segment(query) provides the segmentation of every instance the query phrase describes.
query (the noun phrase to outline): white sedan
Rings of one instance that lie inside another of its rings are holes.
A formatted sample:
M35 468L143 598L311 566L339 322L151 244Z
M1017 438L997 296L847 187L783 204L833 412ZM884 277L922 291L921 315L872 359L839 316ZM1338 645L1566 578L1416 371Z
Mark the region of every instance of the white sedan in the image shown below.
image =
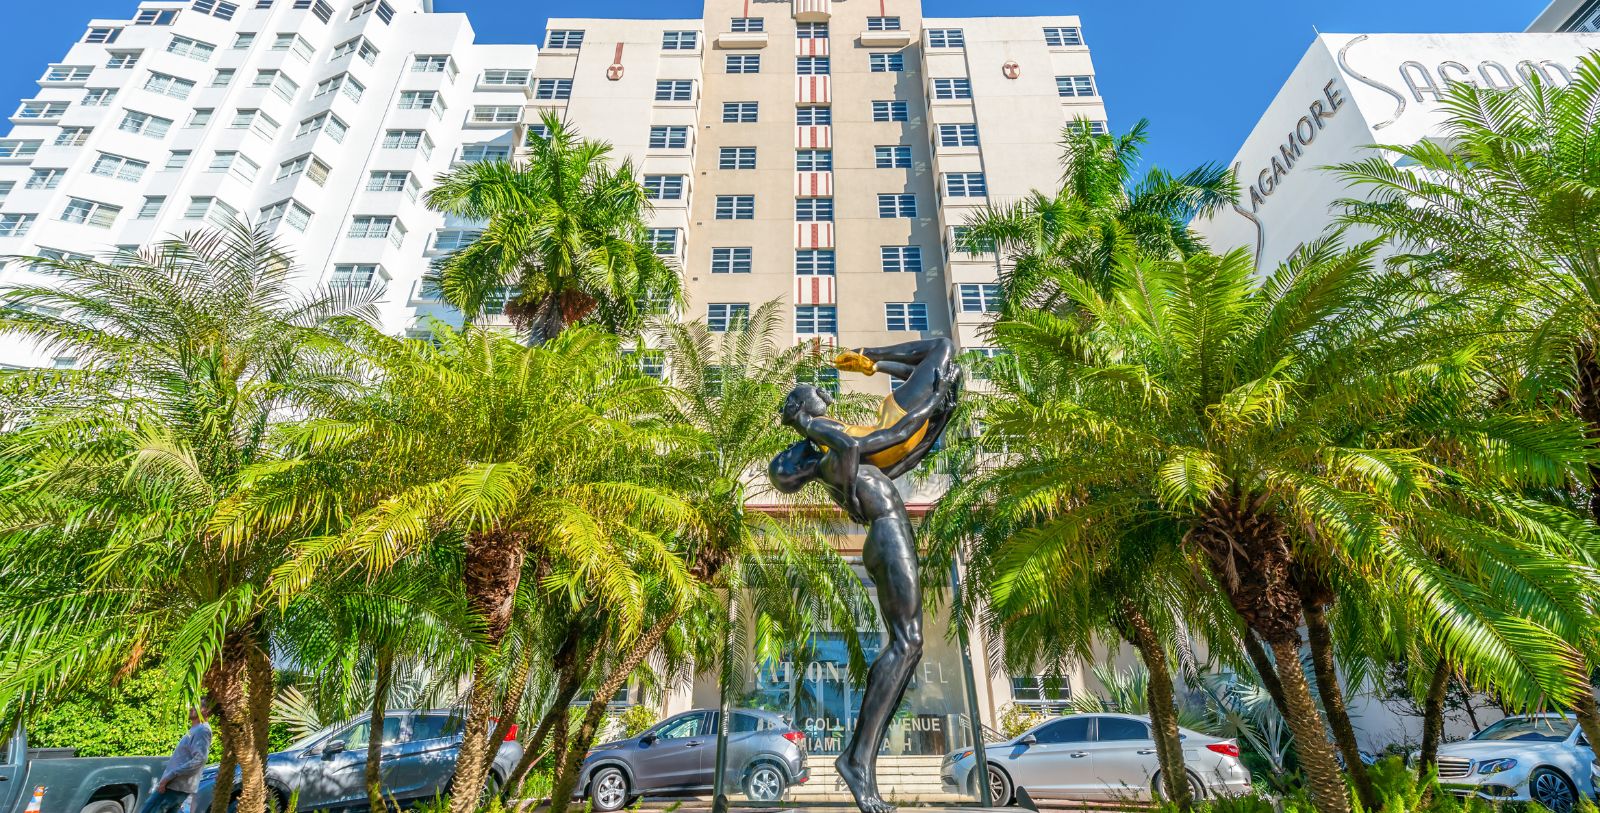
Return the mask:
M1441 746L1438 758L1438 776L1442 786L1459 796L1477 796L1493 801L1533 801L1556 813L1572 811L1580 794L1593 798L1596 771L1595 754L1571 716L1542 715L1508 717L1484 729L1467 740Z

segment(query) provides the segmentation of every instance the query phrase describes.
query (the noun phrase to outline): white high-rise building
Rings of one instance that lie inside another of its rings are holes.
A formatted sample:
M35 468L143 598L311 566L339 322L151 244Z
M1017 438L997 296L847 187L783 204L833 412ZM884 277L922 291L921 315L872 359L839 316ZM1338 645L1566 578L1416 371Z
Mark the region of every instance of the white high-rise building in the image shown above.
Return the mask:
M310 284L387 287L380 311L385 327L396 332L413 328L420 316L439 310L438 298L421 287L430 257L468 236L422 205L421 190L455 162L509 157L520 142L536 49L530 45L477 45L465 14L432 13L430 0L195 0L140 3L130 19L96 19L58 61L42 68L38 92L15 108L10 134L0 140L0 255L92 254L142 244L237 215L269 226L291 246ZM27 347L0 347L0 364L48 364ZM36 272L14 262L0 272L0 284L14 283Z

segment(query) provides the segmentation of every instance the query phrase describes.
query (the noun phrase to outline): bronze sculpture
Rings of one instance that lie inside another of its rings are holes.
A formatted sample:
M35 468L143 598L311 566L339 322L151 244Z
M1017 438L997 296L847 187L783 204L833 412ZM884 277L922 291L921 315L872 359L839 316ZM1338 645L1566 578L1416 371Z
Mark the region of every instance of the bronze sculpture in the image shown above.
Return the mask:
M951 339L939 338L841 353L834 361L839 369L873 374L881 371L904 381L883 401L877 425L854 426L826 417L832 397L812 385L799 385L788 395L780 419L804 438L777 455L769 464L769 478L777 489L791 494L813 480L820 481L832 499L851 519L867 528L862 562L876 584L888 640L870 669L853 735L834 765L864 813L887 813L895 808L880 797L875 778L876 757L922 653L922 611L917 550L906 509L892 480L918 465L942 434L956 406L962 375Z

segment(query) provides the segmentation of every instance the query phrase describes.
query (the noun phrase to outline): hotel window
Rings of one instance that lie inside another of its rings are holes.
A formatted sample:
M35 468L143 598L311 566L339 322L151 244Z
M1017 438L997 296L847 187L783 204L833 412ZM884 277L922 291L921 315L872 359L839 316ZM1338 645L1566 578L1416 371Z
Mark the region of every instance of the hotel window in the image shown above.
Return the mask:
M796 71L798 75L828 75L830 71L830 62L829 57L813 56L802 56L796 58Z
M231 20L238 9L238 4L224 0L194 0L192 7L195 11L213 16L223 20Z
M676 256L678 252L678 247L680 235L680 230L675 228L650 228L646 230L646 239L653 247L654 253L665 256Z
M48 82L81 82L87 80L93 70L93 66L67 65L50 65L41 81Z
M750 308L749 303L709 303L707 314L708 329L712 332L726 332L730 330L739 329L748 323Z
M387 239L397 247L403 242L405 229L394 216L354 216L346 236L353 239Z
M197 108L192 111L190 118L185 126L188 128L200 128L208 126L214 115L214 108Z
M385 149L410 150L421 149L425 155L431 152L433 145L431 139L423 130L388 130L381 145Z
M831 222L834 218L833 198L803 198L795 200L795 220L799 222Z
M26 235L37 216L33 214L8 213L0 215L0 237L21 237Z
M872 105L872 121L877 122L907 122L909 109L908 102L902 101L873 100Z
M66 171L62 168L34 168L24 185L24 189L35 190L48 190L57 188Z
M340 119L330 113L324 113L302 121L296 134L297 138L320 130L326 132L334 142L342 142L348 130L347 125Z
M959 48L964 47L964 34L962 29L929 29L928 34L929 48Z
M90 174L105 177L126 181L135 182L139 181L148 167L148 162L111 154L100 153L97 159L90 169Z
M807 106L797 108L796 123L800 126L831 126L831 106Z
M531 71L520 69L486 69L483 74L480 83L485 86L498 87L525 87L529 85L531 77Z
M886 329L892 331L925 331L929 329L928 310L927 304L918 302L885 302Z
M326 181L331 170L328 165L310 154L305 154L281 163L273 182L281 181L303 173L307 174L308 179L319 185L323 185Z
M398 192L409 192L414 196L418 185L411 173L407 171L381 171L371 171L365 190L371 192L389 193Z
M918 273L922 272L922 261L921 248L917 246L880 246L881 268L882 272L896 273L901 272Z
M363 0L354 6L349 19L354 19L367 13L376 12L376 16L385 24L391 23L395 13L393 7L383 0Z
M829 36L828 24L824 22L803 22L796 25L796 36L800 39L827 39Z
M758 116L758 103L753 101L724 103L722 119L723 123L756 123Z
M171 26L179 13L177 9L147 9L138 11L133 21L135 25L160 26Z
M996 313L1000 311L1001 299L1000 286L996 283L959 283L957 287L959 308L962 313Z
M545 47L547 49L576 49L581 46L584 36L584 30L553 30L548 32Z
M520 122L522 114L522 107L513 105L497 105L493 106L477 106L473 108L469 116L470 121L476 123L499 123L508 124Z
M403 91L400 95L397 106L398 110L425 110L434 108L439 99L436 91Z
M55 146L68 147L75 147L84 145L94 129L87 127L68 127L61 130L53 142Z
M653 200L681 200L684 195L685 176L679 175L645 175L643 181L643 185L646 192L646 197Z
M951 242L952 250L970 254L990 253L996 250L992 240L975 237L971 234L972 226L951 226Z
M757 33L764 32L764 18L758 17L736 17L731 19L730 24L730 31L734 33Z
M122 131L154 138L162 138L166 136L173 124L172 120L136 111L127 110L118 128Z
M532 147L543 141L547 141L551 134L550 129L542 123L531 123L526 126L525 146Z
M756 147L721 147L719 153L719 169L726 170L741 170L748 169L752 170L756 168Z
M693 80L661 80L656 82L654 101L669 101L682 102L693 101Z
M688 133L688 126L651 126L648 144L649 149L682 149L687 147Z
M911 193L878 194L878 210L880 218L913 218L917 216L915 195Z
M507 145L500 145L479 143L462 145L459 160L466 163L475 163L487 161L508 161L511 156L511 147Z
M151 72L143 87L146 91L182 100L186 100L195 88L195 82L166 74Z
M275 231L280 222L285 223L297 231L304 232L308 225L312 215L311 211L292 200L286 200L267 206L260 210L259 220L261 227L269 231Z
M1083 45L1083 41L1080 28L1076 27L1047 27L1043 29L1045 42L1050 47L1074 47Z
M155 219L164 206L166 200L166 196L145 196L140 209L136 212L135 219L140 220L144 220Z
M626 351L625 355L631 356L637 363L637 368L642 375L658 379L663 379L665 375L665 354L662 350L645 349L639 350Z
M419 55L414 57L411 66L411 72L424 73L445 73L453 80L458 72L454 65L453 60L447 55Z
M58 119L68 110L69 102L49 102L34 100L22 102L13 118L30 119Z
M437 251L452 251L461 249L473 243L481 234L481 230L461 229L442 229L437 231L433 237L432 250Z
M238 109L229 125L232 129L247 129L265 140L273 140L280 128L280 124L269 116L259 110L251 109ZM317 119L326 119L328 114L321 114ZM305 133L297 133L298 136Z
M302 38L291 32L277 33L269 50L276 52L294 50L297 55L308 62L313 51L312 46Z
M950 197L983 197L987 195L985 175L980 172L968 172L966 173L946 173L944 177L945 194Z
M1033 707L1044 707L1051 710L1064 711L1072 696L1070 685L1065 677L1056 677L1041 675L1014 676L1010 678L1013 701L1018 704Z
M810 384L836 396L840 393L839 372L836 368L826 367L800 372L796 378L796 383Z
M29 158L36 155L43 142L39 140L23 139L0 139L0 159Z
M711 274L746 274L751 273L753 264L753 249L749 247L713 247L711 254Z
M83 41L87 43L96 44L107 44L116 42L121 32L122 28L107 27L102 28L89 28Z
M831 172L833 167L831 150L796 150L796 170L800 172Z
M867 17L867 31L897 31L901 30L901 18L896 16Z
M169 152L169 156L163 167L163 171L173 171L183 169L187 164L192 154L191 150L174 150Z
M217 173L226 172L247 183L253 182L259 170L259 165L247 157L242 155L235 151L219 151L214 154L214 158L208 168L208 172Z
M256 74L251 86L257 88L270 87L277 96L287 102L292 102L295 94L299 88L298 84L280 71L276 70L260 70Z
M333 289L354 289L365 290L373 287L375 282L380 280L380 267L375 264L340 264L335 266L329 280L329 287Z
M795 253L795 265L794 274L801 276L834 276L836 271L836 259L834 249L797 249Z
M326 23L330 21L333 11L332 7L324 0L294 0L293 9L300 10L309 10L323 22Z
M213 55L215 51L215 45L183 36L175 36L169 41L166 52L203 62L207 62Z
M540 79L536 81L534 98L541 100L568 100L571 96L573 79Z
M956 100L972 98L971 85L970 80L966 78L937 78L933 80L934 98L938 100Z
M87 107L109 106L117 94L117 89L107 88L88 89L80 103L80 105Z
M938 128L939 143L941 147L975 147L979 145L977 124L940 124Z
M217 88L229 86L235 77L236 70L231 68L225 69L218 69L215 73L209 87Z
M904 72L904 54L898 53L874 53L869 55L869 63L871 72Z
M234 50L246 50L252 47L257 37L257 33L253 32L243 32L236 35L231 47Z
M837 307L832 305L798 305L795 309L795 333L803 335L833 334L837 333Z
M142 51L135 50L133 51L115 51L109 52L109 57L105 67L109 69L127 69L133 67L138 61L142 54Z
M1078 127L1083 129L1094 135L1104 135L1108 134L1108 127L1105 121L1077 118L1068 124L1069 127Z
M730 54L725 57L725 71L729 74L756 74L760 72L760 54Z
M911 148L906 145L883 145L875 147L875 168L911 168Z
M86 199L69 198L69 202L64 209L59 219L64 222L72 224L84 224L100 228L110 228L121 211L120 207Z
M697 46L698 36L696 31L667 31L663 33L662 50L694 50Z
M715 220L753 220L754 214L754 195L725 195L717 197L715 203Z
M1093 77L1088 75L1077 75L1055 77L1059 97L1092 97L1096 95Z

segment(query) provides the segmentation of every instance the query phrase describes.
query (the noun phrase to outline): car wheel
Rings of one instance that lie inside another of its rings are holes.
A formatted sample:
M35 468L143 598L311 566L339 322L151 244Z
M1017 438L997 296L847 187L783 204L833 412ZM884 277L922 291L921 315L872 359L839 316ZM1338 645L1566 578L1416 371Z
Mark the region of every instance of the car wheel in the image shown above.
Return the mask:
M628 779L620 769L613 767L605 767L596 772L591 780L590 795L594 810L608 813L624 808L629 797Z
M987 768L989 783L989 789L991 804L997 807L1010 805L1013 800L1014 791L1011 781L1005 772L996 766L990 765ZM973 795L978 796L977 787L973 787Z
M1188 773L1187 777L1192 799L1198 801L1205 799L1206 795L1205 788L1198 778ZM1165 787L1164 780L1159 772L1154 777L1152 788L1153 798L1158 801L1165 801Z
M780 801L787 788L787 781L782 771L770 762L761 762L752 767L743 784L745 795L750 801Z
M81 809L80 813L125 813L123 806L119 801L110 799L103 799L90 801Z
M1532 799L1553 813L1567 813L1573 809L1577 796L1575 788L1567 778L1558 772L1549 768L1538 768L1531 773L1529 780L1529 792Z

